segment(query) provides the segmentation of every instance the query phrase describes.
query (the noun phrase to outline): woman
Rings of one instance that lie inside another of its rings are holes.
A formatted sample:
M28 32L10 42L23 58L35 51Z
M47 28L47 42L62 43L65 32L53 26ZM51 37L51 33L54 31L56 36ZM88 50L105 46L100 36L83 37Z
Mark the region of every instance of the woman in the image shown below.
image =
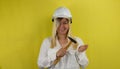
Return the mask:
M63 7L61 7L57 9L56 10L53 15L52 22L53 20L53 33L52 37L48 38L45 39L42 44L41 47L38 59L38 65L40 69L44 68L53 69L80 69L80 67L84 68L88 63L88 61L87 57L85 53L85 49L86 50L88 46L83 44L82 40L80 38L71 36L70 33L70 25L72 22L72 16L70 12L67 8Z

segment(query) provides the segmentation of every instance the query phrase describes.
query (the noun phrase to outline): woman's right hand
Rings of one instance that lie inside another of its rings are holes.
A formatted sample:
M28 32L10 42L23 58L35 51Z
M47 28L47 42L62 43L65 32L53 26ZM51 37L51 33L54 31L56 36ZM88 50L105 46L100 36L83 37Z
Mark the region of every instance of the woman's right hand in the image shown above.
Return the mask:
M66 54L66 50L64 48L60 48L62 49L59 49L56 55L58 57L62 57Z

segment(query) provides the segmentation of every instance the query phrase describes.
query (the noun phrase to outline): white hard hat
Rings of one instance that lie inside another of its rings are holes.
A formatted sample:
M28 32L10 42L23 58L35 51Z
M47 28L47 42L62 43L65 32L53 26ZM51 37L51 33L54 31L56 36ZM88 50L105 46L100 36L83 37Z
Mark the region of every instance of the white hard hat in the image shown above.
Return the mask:
M52 20L53 22L54 20L54 18L60 18L58 17L68 18L72 19L72 16L70 10L65 7L60 7L56 9L53 15Z

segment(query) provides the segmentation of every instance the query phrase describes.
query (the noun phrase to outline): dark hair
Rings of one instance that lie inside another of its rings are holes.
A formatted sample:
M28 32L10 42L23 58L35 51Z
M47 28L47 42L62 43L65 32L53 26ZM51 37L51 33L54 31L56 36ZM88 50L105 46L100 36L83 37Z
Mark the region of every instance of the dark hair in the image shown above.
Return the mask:
M61 21L63 18L64 17L58 17L57 20ZM70 21L72 24L72 19L70 17ZM54 22L54 18L52 18L52 22Z

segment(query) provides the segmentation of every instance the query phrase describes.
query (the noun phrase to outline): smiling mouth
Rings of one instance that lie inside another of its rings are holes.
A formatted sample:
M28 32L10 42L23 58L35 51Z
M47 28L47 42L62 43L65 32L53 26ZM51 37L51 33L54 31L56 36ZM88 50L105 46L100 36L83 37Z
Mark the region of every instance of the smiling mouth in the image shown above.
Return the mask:
M63 28L65 29L60 29L60 32L63 32L67 29Z

